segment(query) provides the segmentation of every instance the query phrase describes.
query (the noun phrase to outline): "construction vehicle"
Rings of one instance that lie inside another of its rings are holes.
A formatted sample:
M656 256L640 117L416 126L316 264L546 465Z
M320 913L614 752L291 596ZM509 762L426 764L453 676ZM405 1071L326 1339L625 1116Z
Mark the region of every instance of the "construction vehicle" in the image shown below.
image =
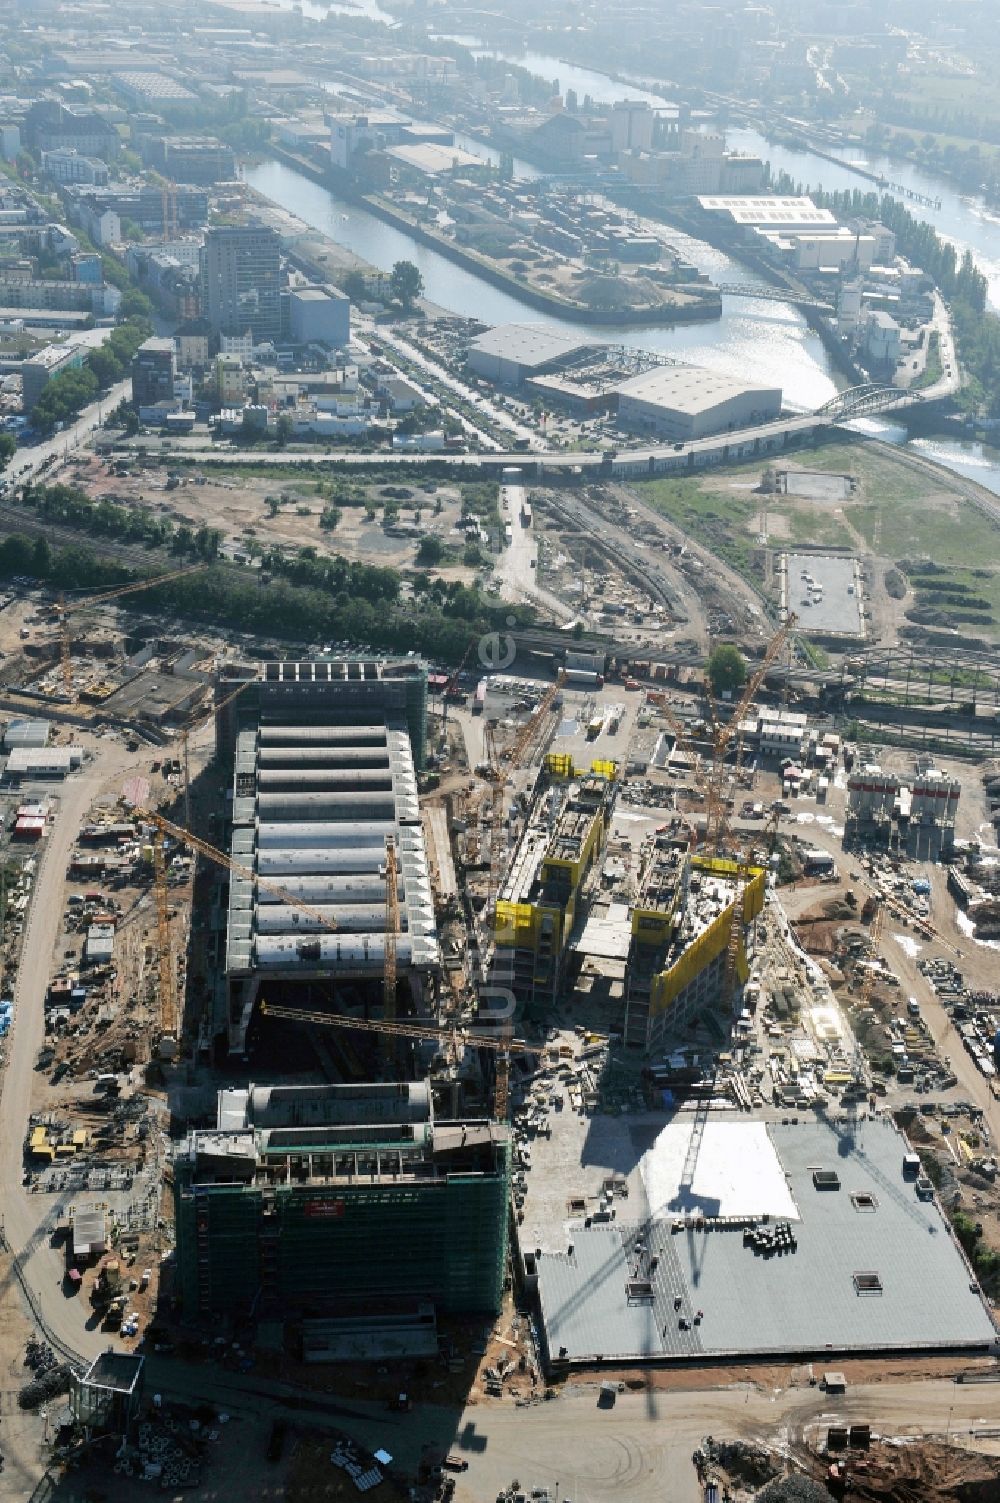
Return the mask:
M70 616L92 607L128 596L203 570L208 565L201 563L151 577L66 603L64 596L60 595L55 611L59 631L61 664L64 687L67 694L72 697L73 691L69 621Z

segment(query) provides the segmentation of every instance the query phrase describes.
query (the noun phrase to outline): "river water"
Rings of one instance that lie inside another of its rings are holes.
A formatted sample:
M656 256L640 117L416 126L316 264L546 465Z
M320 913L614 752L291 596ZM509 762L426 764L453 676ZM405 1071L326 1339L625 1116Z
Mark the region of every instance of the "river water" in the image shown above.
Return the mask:
M272 160L246 169L246 182L277 204L379 268L389 270L397 259L411 259L421 270L427 299L460 315L490 323L535 322L567 330L584 340L616 343L646 349L707 367L744 381L782 387L788 406L807 411L827 401L836 391L825 349L797 311L789 305L754 299L724 299L721 319L677 326L617 326L572 322L537 311L514 295L491 286L437 252L317 184L288 165ZM678 233L669 237L681 253L694 260L714 282L752 282L754 277L724 254Z
M278 161L268 161L246 170L247 181L273 201L379 268L389 270L396 259L411 259L420 268L428 299L461 315L492 322L541 322L591 338L643 348L718 370L740 380L782 386L788 407L807 410L823 404L836 390L825 349L794 307L757 300L724 298L721 320L672 328L580 324L541 314L509 293L491 287L470 272ZM926 220L961 252L968 248L990 283L990 300L1000 308L1000 219L944 181L909 165L859 152L850 159L921 195L940 200L940 210L911 204L911 212ZM759 132L748 128L731 128L726 136L733 149L758 154L802 183L831 190L869 186L858 175L811 152L771 145ZM511 61L599 103L635 96L660 105L670 96L616 81L608 75L565 63L550 55L528 52ZM970 441L912 440L914 448L1000 495L1000 454ZM714 283L753 282L755 276L720 252L677 232L669 237L680 253L697 264ZM906 428L882 421L864 425L892 442L907 442ZM361 0L357 7L343 6L372 19L392 19L372 0ZM458 144L494 162L499 154L462 135ZM305 0L304 13L320 16L330 7ZM532 175L530 164L518 162L519 175Z

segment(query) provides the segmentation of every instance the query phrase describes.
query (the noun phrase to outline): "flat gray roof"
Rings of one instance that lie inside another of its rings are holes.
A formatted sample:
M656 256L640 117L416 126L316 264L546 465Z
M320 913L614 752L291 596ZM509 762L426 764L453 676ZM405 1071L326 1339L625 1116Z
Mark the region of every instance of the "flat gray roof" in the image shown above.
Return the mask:
M572 334L562 332L542 324L508 324L492 328L472 341L469 349L528 366L540 366L591 347L594 342Z
M781 389L749 386L717 372L694 366L660 366L630 378L615 388L619 395L657 404L690 414L699 414L724 402L744 397L781 400Z
M754 1355L936 1349L994 1349L998 1333L938 1205L917 1199L913 1181L902 1177L905 1138L887 1121L859 1122L853 1142L824 1121L768 1128L800 1217L791 1223L798 1249L765 1257L744 1243L742 1224L673 1231L673 1217L650 1220L648 1202L638 1204L633 1175L629 1197L618 1201L615 1223L567 1225L567 1252L543 1252L538 1259L540 1305L550 1356L571 1362ZM819 1191L812 1180L815 1168L836 1170L841 1188ZM877 1275L875 1292L860 1292L854 1275ZM636 1158L644 1151L651 1130L646 1126L635 1137ZM637 1276L650 1282L649 1297L628 1286ZM871 1209L856 1204L858 1195L871 1196ZM704 1311L700 1325L690 1324L697 1310ZM650 1274L649 1255L659 1260Z

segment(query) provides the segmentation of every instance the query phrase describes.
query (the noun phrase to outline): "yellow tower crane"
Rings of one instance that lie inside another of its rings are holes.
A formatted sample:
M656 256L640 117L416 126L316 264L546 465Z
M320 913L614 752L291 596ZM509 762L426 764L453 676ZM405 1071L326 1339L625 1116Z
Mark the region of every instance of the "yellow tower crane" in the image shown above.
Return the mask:
M716 855L727 831L725 817L725 760L732 743L739 733L739 726L762 684L767 673L779 654L797 620L795 613L789 613L784 622L769 640L762 659L747 682L730 718L723 724L718 719L714 702L709 698L713 724L713 755L707 791L705 842Z
M279 884L261 876L251 867L231 857L183 827L172 822L157 812L137 806L133 811L136 817L153 825L157 831L169 836L219 866L249 881L259 889L301 912L323 931L334 931L337 927L335 920L329 915L304 903Z
M178 1023L165 856L163 846L165 837L169 836L222 868L242 877L303 914L323 931L334 931L337 925L332 917L304 903L280 885L262 877L250 867L235 860L183 827L172 822L156 811L137 807L132 811L136 817L154 826L153 853L154 881L157 921L158 978L162 1032L175 1036Z
M255 677L240 681L235 690L218 703L213 703L205 713L191 724L183 727L179 734L182 750L184 808L185 825L189 827L191 823L189 739L192 732L199 729L242 694L250 685L259 682Z
M400 913L398 893L398 870L395 837L390 835L386 837L386 864L384 971L384 1016L387 1021L394 1022L396 1017L397 972L397 937L400 925Z
M163 830L158 828L154 834L153 851L154 882L157 925L157 943L158 975L161 1032L166 1037L177 1038L178 1032L173 950L169 914L169 904Z
M57 619L60 636L60 654L63 680L66 693L72 697L73 690L71 660L71 639L69 627L69 618L78 612L94 606L140 592L202 570L209 566L203 563L189 566L91 595L85 598L68 602L60 595L56 608Z
M483 1048L498 1054L498 1067L494 1091L499 1092L500 1077L499 1066L501 1060L513 1053L536 1053L538 1046L523 1039L491 1036L453 1027L444 1028L412 1022L366 1020L349 1015L308 1011L262 1001L260 1007L261 1015L314 1026L346 1028L413 1040L438 1042L447 1048L454 1058L461 1047ZM494 1116L498 1122L506 1119L506 1105L502 1111L498 1095L494 1103Z

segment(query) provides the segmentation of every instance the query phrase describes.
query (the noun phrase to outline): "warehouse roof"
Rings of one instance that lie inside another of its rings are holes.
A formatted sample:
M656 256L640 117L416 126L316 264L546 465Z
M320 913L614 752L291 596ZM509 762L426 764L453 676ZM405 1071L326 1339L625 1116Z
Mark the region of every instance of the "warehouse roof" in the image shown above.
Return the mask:
M387 155L427 175L437 175L450 172L457 168L485 165L483 159L455 146L445 146L432 142L422 142L389 147Z
M727 215L734 224L740 227L798 228L835 227L838 221L830 210L818 208L809 197L773 196L739 196L723 195L699 197L699 206L707 211Z
M490 329L470 342L470 351L491 355L529 367L539 367L592 348L592 342L582 340L578 336L560 331L542 324L506 324Z
M780 390L748 386L720 373L699 367L684 366L659 366L628 379L615 388L620 395L692 415L703 413L723 403L742 397L756 397L763 400L781 395Z

